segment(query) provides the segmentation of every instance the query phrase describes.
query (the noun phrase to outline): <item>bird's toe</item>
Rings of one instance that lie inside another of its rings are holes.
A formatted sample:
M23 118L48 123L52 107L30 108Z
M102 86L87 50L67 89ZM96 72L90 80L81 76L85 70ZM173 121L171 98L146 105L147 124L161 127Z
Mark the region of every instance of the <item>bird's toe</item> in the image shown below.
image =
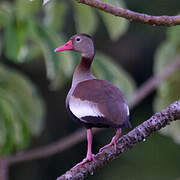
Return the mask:
M110 143L101 148L100 148L99 152L101 152L105 149L113 145L114 147L115 152L117 149L116 141L115 137L113 137Z
M91 161L95 161L95 155L93 154L87 154L86 158L83 159L80 163L76 164L73 168L76 168L86 163Z

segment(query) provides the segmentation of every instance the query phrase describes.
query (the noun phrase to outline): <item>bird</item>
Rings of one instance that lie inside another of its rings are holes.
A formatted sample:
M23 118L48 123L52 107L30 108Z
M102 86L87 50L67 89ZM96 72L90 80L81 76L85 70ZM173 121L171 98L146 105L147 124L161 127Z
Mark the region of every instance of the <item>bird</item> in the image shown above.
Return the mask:
M89 161L96 161L92 152L92 139L93 141L92 129L93 127L104 128L116 128L116 135L112 138L111 142L100 149L101 152L106 148L113 145L113 146L116 151L116 141L120 138L121 134L121 128L131 128L131 124L129 120L130 113L129 112L129 108L126 100L121 90L110 82L103 80L98 79L92 74L91 67L95 54L95 50L93 40L91 36L83 33L79 33L71 37L68 42L54 50L57 52L68 50L76 51L81 53L81 60L75 69L72 80L72 84L70 89L66 98L66 108L68 113L70 117L81 124L86 128L87 134L87 143L88 141L87 149L87 153L86 158L76 165L75 167L82 165Z

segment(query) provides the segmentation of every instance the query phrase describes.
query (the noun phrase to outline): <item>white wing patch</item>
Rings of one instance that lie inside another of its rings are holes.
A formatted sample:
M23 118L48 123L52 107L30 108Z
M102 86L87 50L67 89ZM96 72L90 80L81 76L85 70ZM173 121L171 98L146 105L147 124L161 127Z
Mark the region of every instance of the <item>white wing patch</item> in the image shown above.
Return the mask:
M104 117L104 116L99 110L96 103L95 103L85 100L84 101L78 98L76 98L72 96L71 95L69 102L69 107L71 111L76 117L81 118L87 116L100 117Z
M129 110L129 108L127 104L124 104L124 106L127 111L127 116L129 116L130 115Z

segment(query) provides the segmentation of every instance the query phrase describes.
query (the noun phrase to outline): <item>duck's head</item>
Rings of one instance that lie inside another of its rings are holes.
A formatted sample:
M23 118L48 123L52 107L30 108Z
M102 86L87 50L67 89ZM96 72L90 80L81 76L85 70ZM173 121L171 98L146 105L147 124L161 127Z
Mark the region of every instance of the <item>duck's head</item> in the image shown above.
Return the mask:
M59 47L55 49L55 53L56 52L67 50L73 50L81 53L83 57L92 58L93 58L95 53L94 48L94 44L92 39L91 36L90 36L86 34L77 34L73 36L69 39L69 41L68 42L61 46L59 46Z

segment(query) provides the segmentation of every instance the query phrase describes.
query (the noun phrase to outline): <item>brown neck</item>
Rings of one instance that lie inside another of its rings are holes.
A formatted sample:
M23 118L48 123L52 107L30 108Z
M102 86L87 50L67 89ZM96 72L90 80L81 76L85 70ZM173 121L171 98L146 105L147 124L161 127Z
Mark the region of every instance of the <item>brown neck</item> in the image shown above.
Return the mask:
M85 80L96 78L92 75L91 69L91 65L93 60L93 58L90 58L84 57L82 56L80 63L76 68L74 73L73 78L72 85L74 85Z
M93 59L91 58L84 57L82 56L81 60L75 71L78 70L78 72L82 72L85 73L91 71L91 66Z

